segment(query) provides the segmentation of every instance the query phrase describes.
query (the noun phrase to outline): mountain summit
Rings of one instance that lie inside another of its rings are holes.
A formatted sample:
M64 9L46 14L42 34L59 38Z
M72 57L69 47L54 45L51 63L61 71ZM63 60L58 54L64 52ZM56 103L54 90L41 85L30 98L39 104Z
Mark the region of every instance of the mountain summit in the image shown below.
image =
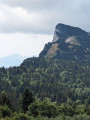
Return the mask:
M67 25L59 23L58 25L57 23L55 30L53 39L51 43L46 44L43 50L40 54L40 57L53 58L69 59L75 59L77 60L86 59L90 58L90 35L89 33L85 31L80 28Z

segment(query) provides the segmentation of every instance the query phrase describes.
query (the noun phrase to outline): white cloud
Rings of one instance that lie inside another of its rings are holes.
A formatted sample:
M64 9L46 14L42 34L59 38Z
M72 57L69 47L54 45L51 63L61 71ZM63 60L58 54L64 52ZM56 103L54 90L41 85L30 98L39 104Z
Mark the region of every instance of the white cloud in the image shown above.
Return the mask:
M43 23L41 23L41 21L43 18L41 14L39 13L33 12L29 12L23 8L21 7L16 7L12 8L14 7L9 7L5 5L3 5L0 9L0 11L2 11L0 15L2 19L0 21L0 27L1 25L0 30L0 32L7 32L5 33L10 32L34 32L40 30Z
M18 33L14 33L12 34L0 34L0 57L2 57L12 54L17 53L21 55L29 57L34 56L38 56L41 51L43 48L45 44L46 43L50 41L52 41L52 37L51 35L37 34L32 34Z

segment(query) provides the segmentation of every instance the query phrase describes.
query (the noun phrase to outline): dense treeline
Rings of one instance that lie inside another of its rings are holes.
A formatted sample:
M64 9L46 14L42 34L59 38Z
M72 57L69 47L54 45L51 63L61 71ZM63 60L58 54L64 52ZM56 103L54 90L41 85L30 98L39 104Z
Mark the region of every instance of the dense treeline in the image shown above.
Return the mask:
M32 103L32 107L34 103L35 106L36 104L38 109L39 107L41 110L40 104L44 104L43 103L39 101L44 101L49 104L47 106L49 107L50 104L53 104L55 108L53 109L60 107L59 111L59 113L62 113L60 110L62 107L63 105L66 112L63 113L65 113L68 117L68 112L70 109L73 113L73 115L69 115L70 116L82 114L85 114L90 115L90 66L87 64L78 63L75 61L70 60L66 61L57 59L52 60L54 59L35 58L34 57L32 58L27 59L18 67L11 67L7 69L3 68L0 68L0 105L3 105L4 107L4 104L1 98L2 98L2 94L4 97L6 93L6 98L7 98L6 102L4 101L7 106L6 108L11 110L12 112L17 111L17 112L21 110L22 106L22 95L25 89L26 88L27 88L32 92L31 97L33 93L35 98L34 98L36 102ZM26 105L26 109L25 111L21 111L25 113L29 108ZM28 112L27 116L32 116L32 113ZM42 109L41 112L37 114L39 115L42 115ZM52 109L54 108L51 105ZM48 115L45 116L49 117ZM79 111L76 110L79 109ZM57 116L56 114L55 118ZM50 116L53 117L55 116ZM10 98L10 102L9 100Z
M10 100L5 92L2 93L1 98L3 104L0 107L0 120L12 120L10 119L15 120L45 120L43 119L48 120L48 119L55 120L89 120L90 118L90 106L86 104L84 105L77 105L73 104L72 106L67 104L63 103L60 105L55 104L55 103L43 101L35 100L34 97L31 92L27 89L25 89L24 93L23 93L21 101L21 105L19 109L19 111L18 111L14 109L13 109L11 100ZM1 104L1 100L0 102Z

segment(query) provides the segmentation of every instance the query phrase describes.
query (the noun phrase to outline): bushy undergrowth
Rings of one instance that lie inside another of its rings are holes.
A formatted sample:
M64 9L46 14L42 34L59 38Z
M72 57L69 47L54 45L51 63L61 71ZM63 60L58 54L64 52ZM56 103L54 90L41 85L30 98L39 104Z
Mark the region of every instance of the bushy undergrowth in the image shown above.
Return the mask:
M75 116L72 117L68 116L64 116L64 115L56 117L57 118L51 118L39 116L35 118L31 116L30 117L26 115L21 113L22 114L19 114L10 118L6 117L7 118L1 118L0 120L90 120L90 116L84 114L83 116L82 114Z

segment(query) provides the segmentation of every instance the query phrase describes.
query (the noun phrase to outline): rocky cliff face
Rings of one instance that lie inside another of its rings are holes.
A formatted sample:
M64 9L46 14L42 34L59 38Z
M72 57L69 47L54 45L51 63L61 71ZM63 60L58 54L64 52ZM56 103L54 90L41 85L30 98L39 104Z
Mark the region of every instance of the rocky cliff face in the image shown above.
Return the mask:
M40 57L53 58L68 59L74 59L78 60L83 59L88 59L90 56L90 34L83 30L77 27L73 27L68 25L66 25L59 23L58 25L57 23L55 30L53 39L51 43L46 44L43 50L40 54Z

